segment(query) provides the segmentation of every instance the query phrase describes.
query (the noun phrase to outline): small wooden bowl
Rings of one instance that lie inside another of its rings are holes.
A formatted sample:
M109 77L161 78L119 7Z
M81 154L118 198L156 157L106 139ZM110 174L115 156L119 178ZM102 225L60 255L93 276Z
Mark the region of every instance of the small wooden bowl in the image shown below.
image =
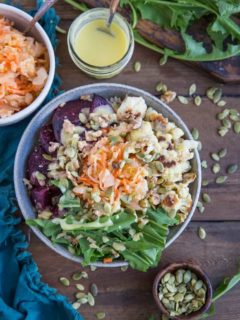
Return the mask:
M197 311L187 315L183 315L174 317L171 317L171 319L180 320L190 320L195 319L195 318L200 316L200 315L208 310L211 304L212 300L212 287L209 279L206 273L196 264L192 262L180 262L178 263L174 263L167 266L158 273L154 281L153 288L153 295L156 303L161 312L169 317L170 317L170 313L169 312L162 303L159 298L158 293L159 284L162 278L166 273L171 272L169 273L174 273L179 269L184 269L189 270L196 274L200 280L201 279L203 281L207 288L207 292L206 301L205 305L201 306L203 307Z

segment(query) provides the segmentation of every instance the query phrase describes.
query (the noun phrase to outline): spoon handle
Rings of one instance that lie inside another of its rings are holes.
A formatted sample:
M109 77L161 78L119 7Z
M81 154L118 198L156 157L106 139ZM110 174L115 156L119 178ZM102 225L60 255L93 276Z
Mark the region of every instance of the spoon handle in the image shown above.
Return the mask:
M108 26L109 28L111 24L113 19L118 7L120 0L111 0L110 7L110 13L108 21Z
M46 0L40 7L27 27L24 32L25 33L27 33L31 31L31 30L34 26L41 18L46 12L46 11L54 5L57 1L58 0Z

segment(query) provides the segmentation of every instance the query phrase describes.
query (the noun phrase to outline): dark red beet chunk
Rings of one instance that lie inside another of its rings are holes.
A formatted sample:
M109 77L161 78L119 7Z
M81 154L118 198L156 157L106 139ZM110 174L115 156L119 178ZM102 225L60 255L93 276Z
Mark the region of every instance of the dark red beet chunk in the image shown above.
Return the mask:
M30 181L33 185L35 185L39 186L39 184L35 176L35 172L37 171L41 173L46 176L47 176L48 168L50 161L46 159L43 157L44 151L42 147L41 146L37 146L35 147L34 147L33 151L30 155L28 161L28 168L27 168Z
M77 99L77 100L70 101L66 103L63 107L58 107L55 112L53 116L52 123L55 137L58 142L61 142L61 132L64 120L68 119L72 124L77 125L81 125L79 118L79 113L81 113L81 110L85 108L90 108L92 103L90 101Z
M43 149L46 153L52 153L49 150L50 142L56 142L55 136L54 135L53 128L51 124L45 124L41 129L39 135L39 141Z
M61 193L59 189L55 187L49 187L46 186L42 187L36 187L31 190L31 198L34 205L38 209L42 210L53 205L53 198L60 195Z
M96 112L94 113L101 111L99 112L108 113L114 113L114 111L109 103L106 99L101 96L97 95L94 95L93 97L92 104L90 110L91 113Z

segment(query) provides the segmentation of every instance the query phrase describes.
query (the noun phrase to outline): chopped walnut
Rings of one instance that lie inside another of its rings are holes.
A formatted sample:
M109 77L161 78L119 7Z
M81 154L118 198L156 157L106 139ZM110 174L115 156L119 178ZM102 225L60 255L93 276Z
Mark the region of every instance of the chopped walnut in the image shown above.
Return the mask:
M176 92L168 90L162 95L161 95L160 99L164 102L169 103L173 101L176 97L177 93L176 95Z
M99 137L101 137L103 133L101 130L97 130L99 131L86 131L85 133L86 141L97 141Z

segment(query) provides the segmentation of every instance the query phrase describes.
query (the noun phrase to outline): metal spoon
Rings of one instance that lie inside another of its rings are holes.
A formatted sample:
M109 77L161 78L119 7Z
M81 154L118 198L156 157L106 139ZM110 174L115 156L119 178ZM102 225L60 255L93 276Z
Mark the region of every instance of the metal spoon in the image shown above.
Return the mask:
M36 13L33 18L30 22L26 29L24 31L25 34L30 32L34 26L41 18L46 12L46 11L54 5L57 1L58 0L46 0L41 6Z
M120 0L111 0L110 7L110 12L109 17L106 23L106 26L104 27L98 27L97 30L101 32L103 32L113 37L114 37L114 34L112 33L110 28L115 14L117 10Z

